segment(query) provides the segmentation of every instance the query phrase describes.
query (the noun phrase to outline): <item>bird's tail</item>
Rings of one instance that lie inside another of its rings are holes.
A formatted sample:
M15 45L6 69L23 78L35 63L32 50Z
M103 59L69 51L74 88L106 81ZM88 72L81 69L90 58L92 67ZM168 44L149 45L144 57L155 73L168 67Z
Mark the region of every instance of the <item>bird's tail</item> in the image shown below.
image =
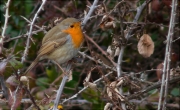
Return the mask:
M37 57L28 68L25 72L24 74L27 74L30 70L36 66L39 60Z

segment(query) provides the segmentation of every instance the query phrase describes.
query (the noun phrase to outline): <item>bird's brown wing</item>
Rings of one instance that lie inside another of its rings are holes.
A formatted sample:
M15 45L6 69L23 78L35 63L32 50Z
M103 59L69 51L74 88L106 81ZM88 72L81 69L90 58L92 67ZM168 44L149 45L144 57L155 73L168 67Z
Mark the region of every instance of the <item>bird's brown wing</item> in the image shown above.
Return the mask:
M61 46L65 44L67 40L65 39L67 38L63 38L59 39L55 41L50 41L43 44L40 49L38 53L38 55L31 65L29 66L25 73L25 74L29 72L33 67L34 69L34 67L38 62L41 56L46 55L53 52L54 50Z
M53 52L55 50L66 43L67 41L67 39L65 38L60 38L62 39L58 39L55 41L48 41L41 46L39 52L38 51L38 56L37 57L39 58L44 55L46 55Z
M57 41L55 40L60 39L65 37L69 34L62 32L62 29L63 31L62 26L58 25L52 28L52 29L48 31L48 34L47 32L42 41L42 45L46 43L46 42L53 41Z

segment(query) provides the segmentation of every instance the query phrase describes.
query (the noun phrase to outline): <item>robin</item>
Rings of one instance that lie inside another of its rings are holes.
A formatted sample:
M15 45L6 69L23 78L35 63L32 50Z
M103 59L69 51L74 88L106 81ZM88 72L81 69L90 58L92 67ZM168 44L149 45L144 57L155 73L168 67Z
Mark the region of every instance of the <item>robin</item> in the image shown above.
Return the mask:
M26 71L25 73L27 73L40 61L44 59L47 59L52 60L59 64L62 64L70 60L75 56L76 56L84 40L84 38L83 33L81 28L81 24L77 19L73 18L69 18L65 19L60 23L47 32L42 41L42 46L41 46L39 51L38 51L36 59L35 59Z

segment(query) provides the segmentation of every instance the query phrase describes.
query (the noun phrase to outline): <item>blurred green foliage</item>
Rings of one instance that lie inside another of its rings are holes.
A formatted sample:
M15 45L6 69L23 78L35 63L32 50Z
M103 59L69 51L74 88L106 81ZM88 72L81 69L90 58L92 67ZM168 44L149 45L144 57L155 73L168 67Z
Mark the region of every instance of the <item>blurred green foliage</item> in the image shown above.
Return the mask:
M150 25L147 24L144 29L141 30L140 35L133 34L132 38L126 43L128 44L125 50L123 60L122 66L122 70L129 72L131 71L136 72L142 71L154 68L163 61L164 57L165 45L163 42L166 38L168 27L164 26L164 28L160 29L160 26L150 24ZM23 16L29 20L33 20L32 19L39 6L40 1L32 0L12 0L10 4L9 11L10 16L8 23L8 27L6 30L6 34L7 38L11 38L16 37L20 35L25 34L29 31L29 24L20 16ZM32 35L32 38L35 42L35 44L31 43L26 61L25 63L21 64L21 58L23 54L26 44L26 36L19 39L4 43L5 50L9 49L10 51L4 56L8 57L12 50L14 50L12 57L9 61L6 68L4 75L6 78L15 73L19 68L23 72L31 63L37 55L38 50L41 45L41 41L44 35L44 32L40 32L35 35ZM40 12L38 17L39 17L35 23L36 24L41 27L43 25L48 26L54 17L60 17L64 18L69 17L83 18L83 14L86 7L86 1L71 0L74 6L68 7L67 13L62 13L64 7L68 6L67 1L60 0L62 1L55 1L60 4L56 4L59 8L54 8L53 0L48 2L45 10ZM121 37L119 18L117 13L112 16L117 18L116 29L112 28L105 30L100 29L99 26L102 16L98 18L94 18L88 22L92 23L88 25L85 30L88 35L92 38L96 40L98 45L104 50L106 51L107 47L112 44L112 40L114 36ZM50 88L50 84L58 77L62 74L57 72L58 68L51 64L45 70L41 70L42 65L38 65L36 69L30 72L30 77L33 77L30 83L32 83L31 89L37 89L36 93L33 93L33 97L39 95L38 91L39 92L44 95L44 91ZM139 38L143 32L147 32L151 37L154 42L155 46L155 50L153 55L149 58L145 59L138 53L137 49L137 45ZM79 97L85 99L93 105L88 108L94 110L103 110L106 101L102 100L102 94L98 91L93 90L88 88L87 90L82 93ZM72 71L73 79L66 83L66 87L63 92L69 97L76 93L78 88L82 88L80 79L82 78L81 73L86 67L77 68ZM4 15L5 11L4 8L6 0L0 0L0 27L3 27L4 23ZM85 49L89 46L88 50L90 54L94 57L91 53L93 51L101 54L99 50L90 43L85 42ZM124 22L132 21L134 16L136 12L133 9L130 13L123 18ZM165 25L169 25L166 21L169 17L169 13L166 11L162 11L164 19L160 19L159 25L161 23ZM179 88L176 86L169 93L174 97L180 96ZM117 0L110 0L109 4L107 4L107 11L113 9L117 2ZM157 81L156 72L151 72L148 76L148 80L153 80ZM153 96L153 95L157 96L157 91L153 90L148 92L149 95ZM144 23L146 11L144 12L139 21ZM177 53L178 42L174 42L173 49ZM137 6L141 5L145 0L140 0L137 4ZM56 89L58 89L61 79L55 85ZM129 88L124 86L124 92L127 92ZM148 107L139 107L139 110L142 109L148 109ZM151 22L156 22L157 17L152 20L151 18ZM17 109L23 109L24 106L21 106ZM117 56L113 60L117 61ZM127 28L124 24L123 29ZM50 90L47 92L54 93ZM95 62L93 66L97 66ZM87 69L84 73L88 73ZM61 8L62 10L57 9ZM72 12L68 12L69 10ZM0 32L2 32L1 28ZM98 74L98 72L95 73Z

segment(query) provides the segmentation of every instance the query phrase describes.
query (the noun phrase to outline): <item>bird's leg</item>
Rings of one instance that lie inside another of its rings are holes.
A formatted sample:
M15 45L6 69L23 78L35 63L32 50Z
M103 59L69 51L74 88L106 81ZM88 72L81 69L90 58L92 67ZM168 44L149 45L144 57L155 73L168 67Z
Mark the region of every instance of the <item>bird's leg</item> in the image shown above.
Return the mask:
M66 69L64 73L64 76L67 76L69 80L69 76L72 74L70 73L71 69L72 62L73 61L69 60L66 65Z
M54 61L55 63L59 68L62 72L63 77L64 76L68 76L69 79L69 74L68 73L70 72L70 68L68 71L67 68L65 72L64 69L60 66L58 62ZM66 67L68 67L69 63L68 62Z
M63 73L65 73L64 69L60 66L58 62L54 61L54 62L59 68Z

